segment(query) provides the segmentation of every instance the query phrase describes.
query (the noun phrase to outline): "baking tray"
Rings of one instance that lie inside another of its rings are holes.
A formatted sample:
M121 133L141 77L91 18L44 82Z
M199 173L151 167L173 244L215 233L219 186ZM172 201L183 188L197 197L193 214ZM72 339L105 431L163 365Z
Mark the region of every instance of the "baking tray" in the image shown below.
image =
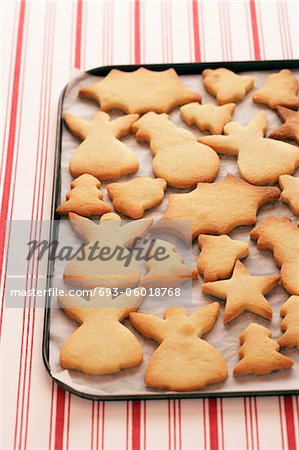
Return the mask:
M109 400L160 399L183 398L222 397L255 396L288 395L299 394L299 390L281 390L255 391L257 392L243 390L231 392L188 392L168 393L160 392L156 394L134 395L95 395L82 392L56 378L51 371L49 354L50 340L50 314L51 310L50 305L51 299L48 290L52 285L53 281L54 261L49 258L47 266L47 271L46 284L47 294L45 300L45 306L42 351L43 360L47 371L53 380L62 388L80 397L92 400ZM299 60L271 60L269 61L250 61L228 62L193 63L171 64L120 65L95 68L87 71L87 74L95 76L104 76L108 74L110 70L114 68L129 72L137 69L140 67L145 67L151 70L160 71L170 68L174 68L179 75L188 75L201 74L203 70L208 68L215 69L221 67L225 67L236 72L280 70L284 68L293 69L299 69ZM64 98L68 84L63 90L59 98L57 120L57 129L55 153L53 185L51 212L51 222L49 239L50 241L58 237L60 218L56 213L56 209L59 203L61 191L61 166L62 144L62 134L63 124L62 115Z

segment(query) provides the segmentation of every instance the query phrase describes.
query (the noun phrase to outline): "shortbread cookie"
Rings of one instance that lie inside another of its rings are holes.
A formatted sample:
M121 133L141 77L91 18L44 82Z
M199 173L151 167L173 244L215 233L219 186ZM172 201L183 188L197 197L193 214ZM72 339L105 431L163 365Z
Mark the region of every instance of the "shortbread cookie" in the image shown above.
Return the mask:
M274 371L290 368L293 364L293 361L289 358L279 353L280 347L272 338L272 333L266 328L255 323L250 323L240 335L240 345L241 345L239 353L240 360L233 371L234 376L247 375L253 374L258 375L268 374Z
M272 308L264 296L278 284L280 277L279 275L267 276L251 276L249 272L241 262L237 261L234 268L232 277L228 280L224 280L205 283L202 287L202 291L207 294L210 294L219 298L226 300L224 319L225 324L233 320L245 311L249 311L268 319L272 319Z
M81 96L90 98L98 102L101 106L101 110L106 111L116 108L128 113L136 113L140 114L150 111L154 111L159 113L168 112L175 107L187 103L197 101L201 102L201 95L185 87L173 68L163 71L152 71L142 67L132 72L124 72L113 68L106 77L100 82L83 87L80 91Z
M100 295L97 287L87 301L81 297L66 295L59 297L59 302L66 315L78 322L80 326L71 335L63 345L60 352L60 359L61 365L64 369L77 370L87 374L100 375L114 373L122 369L136 366L142 362L143 356L141 346L132 332L121 323L131 312L136 310L142 298L141 294L137 295L137 290L130 296L125 294L113 299L110 294Z
M299 177L295 177L288 175L283 175L279 177L279 185L282 190L281 199L282 201L288 204L292 211L295 215L299 215Z
M278 344L282 347L299 347L299 296L294 296L290 297L283 305L280 310L280 314L283 319L281 323L281 329L284 333L278 340Z
M248 92L254 87L254 80L252 77L244 75L239 75L225 68L219 68L214 70L210 69L205 69L202 74L203 76L203 83L206 90L216 98L218 105L222 105L228 103L235 103L243 100Z
M69 217L71 225L77 235L84 241L85 245L73 257L65 267L64 272L64 278L66 282L88 289L92 289L98 286L102 286L112 288L120 288L135 287L139 284L140 276L140 269L133 255L127 249L135 239L142 236L148 229L153 221L146 219L141 219L137 221L126 223L121 226L122 222L119 216L113 213L109 213L102 216L98 226L97 222L77 215L73 213L69 213Z
M131 149L119 140L122 137L129 133L132 124L139 116L135 114L120 117L110 122L109 115L101 111L94 115L91 122L81 118L67 114L64 115L64 119L67 126L72 133L83 141L75 151L70 160L70 171L73 177L77 177L85 173L88 173L102 180L116 179L128 174L135 173L139 166L137 158Z
M118 211L134 219L138 219L144 216L145 210L152 208L162 202L167 185L166 181L161 178L154 179L147 177L139 177L124 183L112 183L107 185L107 190L110 197L113 201L113 207Z
M284 123L279 127L272 131L270 138L282 140L290 139L295 140L299 145L299 112L291 110L281 106L277 106L277 112L280 118Z
M156 239L148 255L148 260L146 264L147 273L142 281L142 285L146 287L177 287L186 281L196 277L197 275L197 271L193 269L185 263L183 258L178 254L175 246L169 242L160 239Z
M219 307L217 302L203 307L195 312L191 316L187 316L185 308L179 307L166 308L163 320L150 314L130 313L130 320L136 329L146 337L153 339L159 344L146 367L145 382L148 387L178 391L188 391L202 388L207 385L224 381L227 376L227 370L225 360L217 350L208 343L200 338L212 329L217 318Z
M228 235L214 236L201 234L198 238L198 243L201 250L197 264L199 273L201 273L206 281L215 281L219 279L227 278L231 276L235 262L239 259L245 258L249 252L249 246L244 242L231 239Z
M299 228L293 223L289 217L284 217L268 216L257 225L251 232L251 238L257 241L257 248L262 249L268 249L273 252L274 260L281 269L281 281L285 289L291 294L299 295L299 278L298 274L299 260Z
M228 174L224 179L218 182L210 183L198 183L197 187L189 193L177 194L170 195L167 211L162 218L159 224L161 229L163 226L163 221L168 229L173 228L174 231L180 232L179 228L188 223L191 225L193 239L200 234L227 234L236 227L242 225L250 225L256 223L256 214L258 209L265 204L279 198L280 192L278 188L274 187L262 187L254 186L232 175ZM184 230L181 230L183 235Z
M212 134L221 134L223 130L224 125L230 121L235 107L235 103L229 103L222 106L218 106L211 104L207 104L201 105L198 103L191 103L181 107L180 111L182 120L189 126L196 125L200 131L208 131Z
M266 113L261 110L245 127L237 122L231 122L224 126L224 134L227 136L214 135L201 137L199 141L212 147L218 153L238 156L238 165L242 178L251 183L258 185L271 184L277 181L280 175L287 174L292 174L299 165L299 148L293 145L283 142L263 137L267 126Z
M73 212L79 215L84 216L100 215L111 212L111 207L103 201L103 193L100 191L101 183L98 179L91 175L87 174L84 174L72 181L71 186L71 191L66 194L66 202L61 204L55 211L59 214L68 214L69 212Z
M179 188L190 188L195 186L197 182L204 181L212 181L217 175L219 168L219 160L218 156L210 147L198 143L195 135L188 130L178 127L172 122L167 114L157 114L153 112L149 112L143 116L133 124L132 129L136 134L137 140L149 142L153 158L153 171L156 177L160 177L167 181L168 185Z
M290 70L284 69L279 72L271 74L268 76L263 87L255 92L252 98L255 103L261 103L267 105L269 108L274 109L280 106L290 107L296 109L299 105L299 97L297 96L298 86L298 82Z

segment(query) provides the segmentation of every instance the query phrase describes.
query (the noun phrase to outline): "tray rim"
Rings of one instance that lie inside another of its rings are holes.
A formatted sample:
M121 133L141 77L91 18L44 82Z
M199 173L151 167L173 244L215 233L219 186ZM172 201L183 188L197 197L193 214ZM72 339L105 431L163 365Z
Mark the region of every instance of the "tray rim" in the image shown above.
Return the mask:
M42 357L45 368L51 378L59 386L70 393L82 398L95 401L152 400L179 399L206 398L263 397L289 395L299 395L299 388L295 390L243 391L221 392L172 392L166 393L157 391L157 394L150 394L98 395L85 393L73 388L55 377L51 372L49 356L50 328L50 297L48 290L52 284L54 264L53 260L48 259L47 265L45 307L43 326L42 349ZM299 69L299 60L294 59L290 60L237 61L219 61L213 62L152 64L118 65L101 66L87 70L85 73L97 76L105 76L113 69L118 69L123 71L130 72L142 67L158 71L174 68L178 74L182 75L195 74L199 74L205 69L209 68L213 69L224 67L237 72L250 71L259 71L289 69ZM53 239L57 236L59 229L60 216L56 215L56 208L60 193L60 167L62 148L62 135L63 123L62 114L64 97L69 84L68 82L60 94L57 109L56 134L54 160L54 171L52 187L51 214L50 220L51 224L49 236L49 240Z

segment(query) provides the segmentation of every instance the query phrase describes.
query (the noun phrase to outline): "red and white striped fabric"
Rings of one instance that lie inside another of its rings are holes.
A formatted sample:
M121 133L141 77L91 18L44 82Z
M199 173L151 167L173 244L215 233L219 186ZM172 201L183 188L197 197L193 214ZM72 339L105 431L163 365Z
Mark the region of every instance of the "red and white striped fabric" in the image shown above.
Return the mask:
M2 130L3 141L0 172L1 208L0 242L1 290L3 298L6 265L5 226L6 219L26 219L32 221L31 240L41 232L34 220L49 218L50 208L57 105L60 92L67 81L72 67L84 69L110 64L276 59L298 58L298 2L264 1L153 1L69 1L49 2L40 0L33 2L3 2L4 28L3 56L5 64L1 86L4 112ZM93 402L77 398L55 386L44 369L41 356L43 310L34 308L35 298L26 298L26 305L32 308L14 309L1 308L1 330L3 373L3 448L35 449L142 449L283 449L295 450L298 445L299 402L297 397L250 398L191 400L112 402ZM36 287L37 266L28 264L24 288Z

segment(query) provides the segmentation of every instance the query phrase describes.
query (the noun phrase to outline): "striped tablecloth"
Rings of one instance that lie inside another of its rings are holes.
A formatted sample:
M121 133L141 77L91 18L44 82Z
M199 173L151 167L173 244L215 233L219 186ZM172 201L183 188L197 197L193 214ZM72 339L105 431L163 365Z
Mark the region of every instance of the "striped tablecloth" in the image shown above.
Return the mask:
M216 1L139 1L40 2L2 2L4 17L3 67L1 89L3 104L1 174L1 235L0 256L2 297L5 288L6 274L5 223L7 219L26 219L32 221L31 237L40 233L34 219L49 219L50 209L58 97L73 67L84 69L110 64L277 59L298 58L298 2ZM3 386L2 397L3 441L2 448L38 449L117 448L180 449L286 449L295 450L298 445L298 427L299 409L298 398L290 397L118 402L93 402L77 398L57 387L51 380L44 369L41 354L41 343L44 310L34 307L36 299L27 297L25 305L31 308L15 309L2 308L1 323ZM24 287L35 287L38 268L29 264Z

